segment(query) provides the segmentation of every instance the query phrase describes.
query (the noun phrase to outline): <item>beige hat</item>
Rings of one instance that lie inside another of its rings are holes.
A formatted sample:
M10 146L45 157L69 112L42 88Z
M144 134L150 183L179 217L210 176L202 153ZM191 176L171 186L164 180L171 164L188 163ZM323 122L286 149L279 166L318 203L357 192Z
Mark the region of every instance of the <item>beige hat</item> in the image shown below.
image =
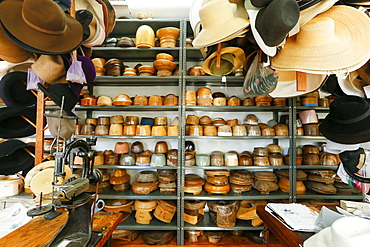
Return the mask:
M46 55L42 54L36 61L36 62L31 65L31 67L34 73L42 80L50 84L67 83L66 76L67 71L64 64L63 59L60 55Z
M345 78L337 77L337 80L339 85L343 92L347 95L355 95L361 97L365 97L365 92L363 88L365 86L370 85L369 83L359 77L359 75L357 71L353 71L349 73L349 75Z
M332 71L345 70L361 61L368 60L370 56L370 26L370 19L365 13L353 7L342 5L337 5L318 15L303 26L297 35L287 38L284 48L279 51L277 55L272 58L272 67L280 69L286 69L328 71Z
M54 111L50 114L46 114L48 127L50 132L54 138L58 138L58 134L59 122L60 124L60 130L59 137L66 140L70 139L74 132L75 132L76 126L76 121L75 117L70 116L64 111L63 110L62 117L61 119L60 116L60 110L55 110L57 111Z
M295 71L283 71L275 70L279 74L277 86L274 91L268 94L274 98L281 98L294 97L309 93L314 91L320 88L324 83L329 75L321 74L314 74ZM306 90L302 91L297 91L297 78L302 78L303 75L303 79L306 83Z
M234 16L232 8L228 0L214 0L201 7L199 11L199 16L201 20L202 29L203 28L193 41L193 47L204 47L213 44L217 43L222 42L233 37L237 37L245 28L249 26L249 20L242 18Z
M225 47L221 49L221 61L220 68L216 68L217 51L214 52L203 62L202 67L204 71L208 74L218 76L227 75L233 72L239 68L243 65L245 59L245 55L244 51L240 48L236 47Z

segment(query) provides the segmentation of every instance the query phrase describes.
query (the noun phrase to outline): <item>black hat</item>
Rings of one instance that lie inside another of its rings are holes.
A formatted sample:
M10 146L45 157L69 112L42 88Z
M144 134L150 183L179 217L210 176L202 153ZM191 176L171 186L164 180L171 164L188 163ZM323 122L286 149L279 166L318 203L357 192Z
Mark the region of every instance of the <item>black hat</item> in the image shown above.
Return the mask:
M30 169L34 166L34 157L28 153L25 149L29 150L33 154L35 150L34 146L25 143L19 140L10 140L0 143L0 175L10 175L22 171L22 175L25 176Z
M349 151L345 151L340 153L339 155L345 171L350 176L356 180L365 183L370 183L370 178L366 177L360 176L356 174L363 166L365 164L366 156L365 152L363 148L358 148L360 149Z
M36 106L18 106L16 107L8 107L0 108L0 138L18 138L25 137L36 134L36 128L26 121L22 116L26 117L30 121L35 124L36 122Z
M10 106L30 106L36 104L37 99L35 95L29 90L27 90L27 72L14 71L6 74L7 75L3 76L0 82L0 97L4 101L5 105Z
M343 144L356 144L370 141L370 105L367 100L358 96L347 95L336 98L330 105L330 112L325 118L319 126L320 132L328 139L335 142Z
M40 90L45 93L45 95L51 98L57 105L61 107L62 105L62 98L64 95L64 103L63 110L64 110L71 116L76 116L72 111L72 110L75 106L79 100L79 99L74 93L72 89L70 88L69 83L64 83L52 84L48 87L44 87L43 85L39 83L38 85Z

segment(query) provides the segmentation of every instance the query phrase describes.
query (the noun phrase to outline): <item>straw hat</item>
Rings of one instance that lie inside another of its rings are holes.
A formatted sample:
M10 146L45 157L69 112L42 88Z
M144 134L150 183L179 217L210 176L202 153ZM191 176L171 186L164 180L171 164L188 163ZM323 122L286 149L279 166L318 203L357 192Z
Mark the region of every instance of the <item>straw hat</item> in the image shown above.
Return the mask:
M300 32L297 35L287 38L284 48L280 50L278 54L272 58L272 66L275 68L303 70L331 71L345 70L361 61L366 62L370 56L370 26L370 19L366 14L359 10L352 7L341 5L337 5L318 15L301 28Z
M213 52L210 56L206 58L202 65L203 70L208 74L218 76L227 75L233 72L239 68L243 65L245 59L245 55L244 51L240 48L236 47L225 47L221 49L220 57L221 55L221 61L220 68L216 68L216 63L217 51Z
M200 8L199 12L199 16L201 20L202 28L203 28L193 41L193 47L203 47L208 46L212 44L219 43L237 36L249 25L249 21L243 18L235 17L233 13L232 8L228 0L213 0Z
M321 87L325 82L328 76L324 74L314 74L299 72L305 76L307 81L306 85L307 87L305 91L297 91L297 71L285 71L275 70L279 75L277 85L274 91L268 94L274 98L279 98L294 97L309 93L315 91Z
M35 52L53 54L59 54L69 52L75 49L79 46L82 40L82 27L79 22L67 14L63 12L63 10L56 2L47 0L11 0L1 2L0 14L2 24L11 40L23 48L30 51Z

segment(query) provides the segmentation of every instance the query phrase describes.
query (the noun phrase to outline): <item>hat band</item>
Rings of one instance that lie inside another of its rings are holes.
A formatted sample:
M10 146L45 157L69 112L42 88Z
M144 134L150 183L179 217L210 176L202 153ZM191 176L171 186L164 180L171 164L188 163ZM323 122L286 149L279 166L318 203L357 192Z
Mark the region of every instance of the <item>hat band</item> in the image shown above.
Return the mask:
M67 25L65 25L63 30L55 31L42 28L39 28L41 27L35 25L26 19L26 18L23 13L22 11L22 17L25 22L30 26L35 29L41 32L54 35L55 34L57 35L62 34L66 31L67 27Z
M370 108L368 108L366 112L357 117L345 120L340 120L333 118L332 120L337 123L340 124L350 124L358 122L362 120L363 120L369 116L370 116Z

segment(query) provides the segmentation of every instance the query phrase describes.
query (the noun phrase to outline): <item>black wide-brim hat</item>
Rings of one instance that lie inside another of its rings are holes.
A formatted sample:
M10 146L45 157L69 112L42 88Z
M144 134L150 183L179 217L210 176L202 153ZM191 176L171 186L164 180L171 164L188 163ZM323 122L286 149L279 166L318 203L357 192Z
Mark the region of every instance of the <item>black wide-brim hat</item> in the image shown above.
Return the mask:
M21 116L23 116L29 120L36 125L36 106L19 106L17 107L8 107L0 108L0 138L18 138L30 136L36 134L36 128L28 122Z
M62 99L64 95L64 101L63 110L64 110L71 116L76 116L72 111L72 110L75 106L79 100L79 99L75 94L71 88L70 89L69 83L65 84L60 84L62 83L49 85L49 87L45 87L41 84L39 83L38 85L40 90L45 93L45 95L55 102L58 106L62 107Z
M35 147L31 145L25 143L19 140L10 140L0 143L0 175L10 175L22 171L22 175L25 176L30 169L34 166L34 157L25 150L26 149L32 153L35 151Z
M27 72L16 71L5 74L7 75L3 76L0 82L0 98L2 99L6 106L28 106L35 105L37 100L36 96L29 90L27 90Z
M335 99L330 105L330 112L325 118L319 126L320 131L323 136L332 141L343 144L356 144L370 141L370 104L366 99L356 96L349 95L347 96L342 96Z

